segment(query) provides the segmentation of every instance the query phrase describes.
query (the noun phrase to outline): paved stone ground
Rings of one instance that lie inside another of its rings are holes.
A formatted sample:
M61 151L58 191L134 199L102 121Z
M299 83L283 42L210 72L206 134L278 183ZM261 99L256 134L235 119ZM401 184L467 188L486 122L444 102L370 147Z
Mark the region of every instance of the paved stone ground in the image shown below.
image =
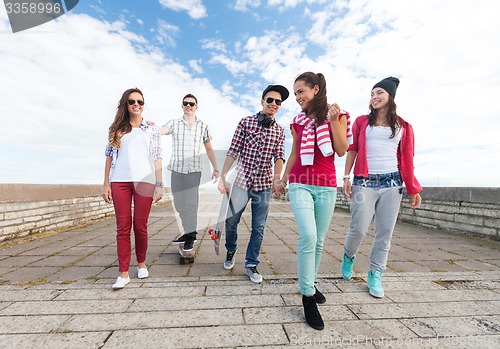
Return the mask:
M222 268L224 256L215 256L212 242L207 234L200 234L196 249L197 257L194 264L180 265L176 246L171 245L179 230L171 204L156 205L150 217L148 262L151 278L137 280L135 267L131 268L131 282L124 290L112 291L110 287L118 274L115 244L115 224L113 218L102 220L91 225L4 246L0 250L0 348L280 348L290 346L300 348L498 348L500 344L500 242L480 239L403 224L397 225L384 282L386 297L381 300L369 296L365 282L372 239L372 231L365 239L355 265L356 276L350 281L341 280L339 271L343 240L349 220L348 213L336 210L326 242L318 288L327 296L327 302L319 308L327 324L324 331L315 331L304 323L296 276L296 252L297 230L288 202L274 201L270 212L259 267L265 281L259 285L252 284L244 274L244 249L249 236L250 216L244 213L239 239L241 246L233 271L229 272ZM220 196L205 193L201 199L199 227L215 224Z

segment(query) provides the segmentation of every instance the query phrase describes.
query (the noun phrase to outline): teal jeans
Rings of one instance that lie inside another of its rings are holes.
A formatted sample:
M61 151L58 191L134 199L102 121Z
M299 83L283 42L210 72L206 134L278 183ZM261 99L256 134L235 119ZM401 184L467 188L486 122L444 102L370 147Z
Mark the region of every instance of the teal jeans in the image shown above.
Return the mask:
M299 235L297 251L297 267L299 282L300 294L307 296L311 296L315 294L315 290L314 283L317 277L323 250L324 241L332 218L337 196L337 188L331 187L307 185L296 183L291 183L289 187L289 197L293 213L298 227Z

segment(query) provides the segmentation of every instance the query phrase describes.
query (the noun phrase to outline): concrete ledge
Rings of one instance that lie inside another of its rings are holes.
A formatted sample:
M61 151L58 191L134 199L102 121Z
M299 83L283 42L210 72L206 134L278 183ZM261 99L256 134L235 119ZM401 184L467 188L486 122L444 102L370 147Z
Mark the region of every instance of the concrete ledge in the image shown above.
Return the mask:
M27 184L0 184L0 241L8 239L27 236L37 233L85 224L104 217L113 214L113 206L104 203L100 195L102 189L101 185L49 185Z
M107 216L114 215L114 209L113 205L105 203L101 197L102 185L62 185L16 184L0 184L0 241L63 228L69 228L88 223ZM169 201L171 196L167 189L163 201Z
M62 199L71 199L79 197L98 196L102 193L102 185L60 185L38 184L0 184L0 203L7 202L7 203L28 202L48 201Z
M464 233L476 234L500 240L500 188L477 188L455 187L424 187L422 194L422 205L417 209L410 209L410 199L406 191L403 200L399 220L431 228ZM344 197L339 187L336 207L349 209L349 200Z
M461 202L488 204L493 204L500 205L500 188L484 187L425 187L421 195L423 200L435 200Z

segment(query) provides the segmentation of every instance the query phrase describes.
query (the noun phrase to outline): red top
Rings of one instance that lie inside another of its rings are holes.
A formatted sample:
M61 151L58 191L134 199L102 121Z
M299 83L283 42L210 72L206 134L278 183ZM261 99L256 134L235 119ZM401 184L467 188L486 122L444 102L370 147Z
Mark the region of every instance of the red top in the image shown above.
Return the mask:
M398 117L403 128L402 136L397 150L398 168L404 183L409 194L416 194L421 192L422 188L418 181L414 175L414 167L413 163L414 151L414 135L412 126L400 117ZM348 151L353 150L357 152L357 155L354 167L354 176L368 177L369 172L368 167L366 149L366 129L369 124L369 120L367 115L362 115L355 119L353 126L353 143L349 146Z
M291 171L289 178L289 183L298 183L319 186L337 187L336 176L336 171L334 163L334 154L326 157L323 155L316 142L314 143L314 161L313 165L302 166L298 148L297 151L297 157ZM302 133L305 127L297 124L292 124L291 126L295 131L299 140L302 139ZM329 132L331 135L331 125L329 122L328 125Z

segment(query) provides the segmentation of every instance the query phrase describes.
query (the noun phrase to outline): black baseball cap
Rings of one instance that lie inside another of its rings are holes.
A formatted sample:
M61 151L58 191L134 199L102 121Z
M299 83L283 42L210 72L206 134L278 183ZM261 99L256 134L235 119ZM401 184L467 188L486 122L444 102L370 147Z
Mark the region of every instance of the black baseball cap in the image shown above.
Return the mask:
M289 94L289 91L284 86L280 85L270 85L266 87L262 94L262 99L264 99L264 96L270 91L275 91L281 94L281 98L283 102L284 101L288 98Z

